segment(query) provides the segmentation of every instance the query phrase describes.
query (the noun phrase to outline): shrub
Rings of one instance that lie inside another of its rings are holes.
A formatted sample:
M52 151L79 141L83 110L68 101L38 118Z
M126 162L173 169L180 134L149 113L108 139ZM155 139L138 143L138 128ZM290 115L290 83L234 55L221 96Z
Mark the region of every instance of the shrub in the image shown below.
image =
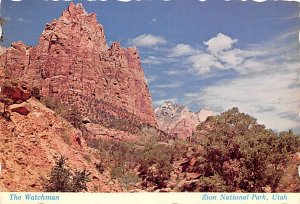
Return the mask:
M70 170L66 164L66 160L64 157L60 157L56 162L55 166L52 169L50 173L49 178L46 182L44 186L46 192L79 192L83 190L87 190L86 183L87 181L88 183L88 177L90 174L88 171L84 170L80 171L76 170L74 174L71 170Z
M91 156L87 154L83 154L83 158L88 162L90 163L92 160L91 161Z
M105 169L105 165L101 162L97 163L96 162L95 166L97 170L100 174L104 173Z
M144 180L151 183L159 188L163 188L166 187L166 181L170 179L170 173L172 169L172 163L174 153L172 147L169 146L165 144L155 143L148 143L150 144L146 144L137 157L140 166L139 169L139 176Z
M71 145L70 137L67 131L65 130L63 130L61 134L61 136L63 140L66 144Z
M40 90L38 87L33 87L31 91L31 96L35 97L36 99L40 100L42 96L41 97Z
M69 105L62 103L57 99L49 97L43 97L41 100L42 103L47 107L53 110L57 114L65 119L69 122L76 128L82 131L85 131L85 129L80 112L75 108Z
M299 150L300 142L299 137L290 132L284 132L278 135L272 131L267 129L262 125L257 124L256 119L244 113L240 113L237 108L233 108L217 116L210 118L209 125L203 123L198 126L198 131L195 136L199 135L198 143L203 147L203 154L197 157L196 166L194 170L202 174L198 186L207 186L204 188L196 188L193 190L208 191L228 191L233 192L239 190L246 192L263 192L265 187L270 186L273 192L277 187L283 175L284 169L290 156ZM203 138L203 132L207 133Z
M124 172L124 170L122 166L115 166L117 167L113 167L110 173L111 177L114 179L121 178L123 176Z

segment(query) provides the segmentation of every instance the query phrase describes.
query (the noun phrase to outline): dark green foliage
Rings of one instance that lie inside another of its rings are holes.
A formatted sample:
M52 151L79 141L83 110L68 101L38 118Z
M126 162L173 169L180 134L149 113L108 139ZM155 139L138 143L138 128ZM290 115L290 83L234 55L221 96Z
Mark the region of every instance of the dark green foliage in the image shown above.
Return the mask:
M86 183L88 181L88 177L90 174L89 172L85 170L79 171L76 170L74 174L66 165L66 160L64 157L60 157L56 162L56 163L51 172L49 176L49 179L44 186L46 192L80 192L83 190L87 190Z
M3 111L0 113L2 117L6 119L8 121L10 121L10 112L8 111L7 110L10 105L14 104L14 101L8 96L1 91L0 92L0 103L4 104L3 105ZM11 88L16 87L18 83L14 80L5 80L3 83L2 88Z
M7 120L9 121L10 119L10 112L7 111L7 108L11 105L13 104L13 100L7 97L3 94L0 93L0 103L4 104L3 105L3 112L1 112L1 116Z
M292 192L299 193L300 191L300 178L298 174L298 166L300 165L300 161L295 158L292 157L288 162L287 168L284 169L284 171L283 175L280 180L278 186L276 190L278 192ZM295 157L298 157L298 155L295 155Z
M49 97L43 97L41 100L42 103L47 107L53 110L57 114L64 118L65 119L69 122L76 128L82 131L85 131L85 129L80 112L75 108L69 105L62 103L57 99Z
M256 119L244 113L240 113L236 107L216 116L209 117L206 121L198 126L193 138L191 142L178 139L172 142L168 142L167 138L162 137L158 132L151 128L146 127L140 132L138 141L114 141L96 140L88 141L88 145L99 150L102 157L107 160L102 161L106 168L110 170L112 177L120 180L126 187L130 186L135 182L139 182L142 188L154 190L164 188L169 186L168 184L176 182L181 184L173 189L180 191L223 192L225 191L230 192L240 191L245 192L264 192L266 188L272 191L284 191L284 189L291 189L290 191L296 191L299 183L297 176L297 165L291 164L291 156L300 151L300 143L299 136L295 136L292 131L282 133L278 134L270 130L266 129L264 125L257 124ZM192 173L195 177L182 183L183 176L187 173ZM172 176L173 181L170 176L171 172L176 174L177 178ZM288 172L293 172L292 176Z
M31 96L35 97L36 99L40 100L42 96L41 97L40 90L38 87L33 87L31 91Z
M105 165L101 162L97 163L96 162L95 166L97 170L100 174L104 173L105 169Z
M139 178L148 183L154 185L158 188L166 187L166 182L170 177L170 173L172 169L172 162L174 161L175 155L179 155L179 151L175 151L175 145L171 146L165 143L160 142L156 137L147 137L138 142L107 141L103 140L93 140L87 143L89 146L98 149L105 158L107 159L106 162L110 166L111 170L111 177L120 179L125 185L130 181L138 180L136 179L138 178L131 175L138 174ZM137 169L137 172L134 172L134 169Z
M198 143L202 146L204 150L202 155L198 157L196 168L192 171L199 171L202 175L197 190L204 191L234 191L241 190L247 192L262 192L264 187L269 186L274 191L278 185L278 183L283 174L283 170L290 156L300 149L299 137L290 132L285 132L278 135L270 130L266 130L264 126L257 124L255 118L240 112L237 108L233 108L217 116L210 118L209 125L204 123L198 126L198 132L194 135L199 138ZM202 130L207 133L204 137L199 135ZM208 183L210 187L204 188Z
M117 167L113 167L110 173L111 177L114 179L121 178L124 174L124 170L122 166L115 166Z
M162 188L166 187L166 183L165 181L169 180L170 176L170 173L172 169L172 157L174 153L172 147L162 143L152 142L153 141L150 142L145 144L144 148L141 151L137 156L137 160L140 164L139 169L139 174L142 179L152 183L156 185L158 188Z
M89 182L88 176L90 175L90 172L86 171L88 170L84 170L80 171L76 170L73 177L72 182L72 192L81 192L83 190L87 191L87 187L86 183Z

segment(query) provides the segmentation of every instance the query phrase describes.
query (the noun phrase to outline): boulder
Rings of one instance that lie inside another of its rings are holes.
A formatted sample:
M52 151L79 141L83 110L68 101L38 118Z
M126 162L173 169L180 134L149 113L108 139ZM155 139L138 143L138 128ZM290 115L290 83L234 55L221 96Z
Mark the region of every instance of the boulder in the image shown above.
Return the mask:
M26 116L30 113L29 109L27 108L25 104L14 104L9 107L12 112L15 112L20 114Z
M21 88L14 86L4 86L1 90L2 93L8 98L12 99L14 103L16 103L20 101L23 102L29 100L31 97L31 95L29 91L21 89Z

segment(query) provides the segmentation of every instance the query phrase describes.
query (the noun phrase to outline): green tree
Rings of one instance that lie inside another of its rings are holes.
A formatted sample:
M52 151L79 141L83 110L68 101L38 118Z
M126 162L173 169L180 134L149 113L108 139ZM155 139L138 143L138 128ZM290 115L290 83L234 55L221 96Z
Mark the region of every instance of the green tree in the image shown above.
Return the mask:
M91 173L86 170L82 170L80 171L76 170L72 180L72 191L75 192L81 192L83 190L87 191L87 187L86 183L89 181L88 177L90 174Z
M196 140L203 148L203 153L197 157L197 164L192 171L200 172L202 176L199 181L197 190L202 191L210 190L217 191L230 191L263 192L264 187L269 186L274 192L283 174L284 169L290 156L299 150L299 137L290 132L284 132L278 135L272 131L266 129L263 125L257 124L256 119L246 114L240 113L237 108L233 108L217 116L212 117L207 121L199 125L195 134ZM203 188L203 186L209 186L209 188ZM214 183L219 185L211 185Z
M48 180L45 184L44 187L46 192L79 192L83 190L87 190L86 182L88 181L88 177L90 174L89 172L85 170L81 171L75 171L75 174L70 170L66 164L66 160L65 158L61 156L56 162L56 163L51 172Z

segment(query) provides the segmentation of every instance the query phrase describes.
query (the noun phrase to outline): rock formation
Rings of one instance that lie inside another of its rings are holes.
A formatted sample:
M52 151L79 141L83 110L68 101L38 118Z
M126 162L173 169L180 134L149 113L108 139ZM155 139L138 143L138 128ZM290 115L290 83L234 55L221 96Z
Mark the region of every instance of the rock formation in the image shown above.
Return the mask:
M213 111L209 109L203 109L196 113L189 111L188 107L173 103L169 101L163 104L162 106L158 107L154 110L159 129L160 129L168 133L174 137L186 138L191 137L196 127L200 122L204 122L207 118L209 116L215 115Z
M46 25L37 45L33 47L28 46L21 42L16 42L1 55L0 60L0 79L6 77L18 79L19 81L26 82L27 86L31 88L35 87L41 90L41 96L55 98L62 102L75 107L81 112L83 118L88 117L92 123L99 123L111 128L117 128L116 123L120 123L125 121L132 126L147 125L156 127L156 123L152 107L150 94L144 78L144 73L141 67L140 58L136 48L122 48L119 43L115 42L109 47L107 45L102 25L98 23L95 14L88 14L80 4L75 5L71 3L66 11L57 19Z
M31 98L25 102L27 107L32 111L26 116L17 112L11 112L9 121L0 116L0 163L1 167L0 176L0 191L25 191L29 192L36 191L44 191L43 186L55 162L54 158L63 155L67 160L69 166L73 169L81 170L85 169L91 172L91 182L88 183L88 191L100 191L105 192L120 191L124 191L117 181L112 179L107 171L103 173L98 172L95 164L100 161L101 157L94 149L88 147L80 132L65 120L46 107L34 98ZM95 157L96 153L99 156ZM13 108L15 104L10 107Z

